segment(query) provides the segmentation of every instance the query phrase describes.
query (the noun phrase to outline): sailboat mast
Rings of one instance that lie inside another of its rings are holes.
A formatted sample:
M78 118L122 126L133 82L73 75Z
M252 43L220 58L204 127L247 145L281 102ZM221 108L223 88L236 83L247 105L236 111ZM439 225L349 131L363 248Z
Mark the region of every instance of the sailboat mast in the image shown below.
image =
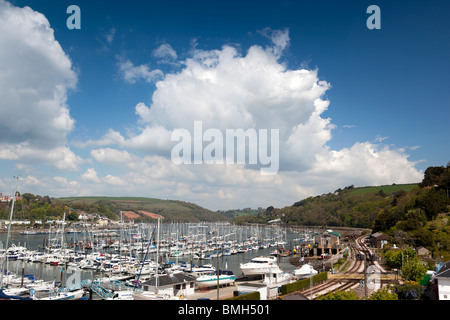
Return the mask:
M65 213L64 211L62 224L61 235L61 241L60 245L61 251L62 253L64 241L64 233L65 217Z
M0 277L0 288L3 288L3 277L5 266L7 252L9 244L10 232L12 221L13 214L16 196L18 187L18 183L19 179L18 177L14 177L16 178L16 182L15 189L12 201L11 209L10 214L8 229L6 241L5 251L5 255L3 261L2 260L2 265Z
M159 277L158 273L159 269L159 251L160 233L160 217L158 217L157 228L157 253L156 257L157 257L155 280L155 291L156 295L158 291L158 285Z

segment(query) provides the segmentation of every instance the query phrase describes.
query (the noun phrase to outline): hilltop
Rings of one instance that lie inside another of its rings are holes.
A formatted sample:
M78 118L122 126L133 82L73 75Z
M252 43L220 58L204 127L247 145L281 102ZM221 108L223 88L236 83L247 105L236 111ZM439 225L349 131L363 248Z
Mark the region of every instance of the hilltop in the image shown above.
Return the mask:
M120 212L122 211L123 219L132 219L140 221L149 221L154 220L160 217L165 221L195 222L204 221L214 221L227 220L227 218L221 214L204 208L193 203L176 200L165 200L153 198L137 197L92 197L69 197L59 198L56 200L64 202L69 207L90 212L97 212L102 213L115 220L120 219Z
M152 198L138 197L112 197L96 196L74 197L52 198L48 196L42 196L29 193L24 193L16 202L14 212L15 219L36 221L37 220L44 221L49 220L62 219L64 213L66 213L66 219L70 221L76 221L79 215L76 211L83 211L90 214L94 214L114 220L119 220L121 211L124 220L128 220L132 219L138 222L146 222L155 221L158 217L162 218L164 222L169 222L173 221L184 222L215 221L224 221L230 219L220 213L209 210L195 204L187 202L174 200L165 200ZM11 202L0 202L0 219L8 219L10 210Z

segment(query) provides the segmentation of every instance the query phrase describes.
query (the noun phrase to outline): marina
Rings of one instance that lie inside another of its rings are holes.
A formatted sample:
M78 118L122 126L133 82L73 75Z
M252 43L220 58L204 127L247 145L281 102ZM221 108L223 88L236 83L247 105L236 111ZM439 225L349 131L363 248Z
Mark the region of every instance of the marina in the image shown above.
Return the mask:
M130 225L120 224L118 228L102 229L89 227L76 229L66 228L64 223L45 232L28 232L12 233L9 247L4 249L4 242L0 242L0 253L6 263L2 281L4 294L17 297L26 297L30 299L103 299L107 300L174 299L194 299L207 298L211 291L219 287L222 294L231 295L238 293L238 283L248 282L277 285L297 279L294 273L297 268L288 262L293 253L300 257L306 245L312 243L314 230L296 230L284 229L278 225L262 226L238 226L227 223L159 223Z

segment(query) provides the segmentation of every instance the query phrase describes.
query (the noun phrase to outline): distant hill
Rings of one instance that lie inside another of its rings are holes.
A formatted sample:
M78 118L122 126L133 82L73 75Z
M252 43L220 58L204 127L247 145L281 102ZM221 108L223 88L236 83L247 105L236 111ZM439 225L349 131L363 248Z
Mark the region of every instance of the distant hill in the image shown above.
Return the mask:
M416 206L415 200L420 189L418 183L414 184L398 184L378 186L358 187L350 186L328 193L307 198L297 202L290 206L282 208L276 208L270 207L260 214L254 215L247 215L234 218L235 222L239 223L243 222L264 223L268 223L268 221L280 218L283 223L291 225L322 226L373 228L373 224L380 212L398 206L397 202L400 203L397 198L402 200L402 207L404 202L408 201L408 209L414 209ZM405 195L409 195L407 201Z
M69 197L59 198L56 200L64 202L69 207L76 209L84 210L91 213L96 212L107 216L112 219L116 220L120 219L120 213L122 210L123 219L132 219L140 221L155 221L159 215L165 221L195 222L204 221L223 221L229 218L217 212L212 211L192 203L175 200L165 200L152 198L138 197L119 197L87 196L85 197Z
M408 192L419 185L418 183L413 183L415 184L394 184L390 185L374 186L360 187L354 188L350 190L350 193L357 194L376 193L381 191L383 192L387 195L392 194L401 190Z

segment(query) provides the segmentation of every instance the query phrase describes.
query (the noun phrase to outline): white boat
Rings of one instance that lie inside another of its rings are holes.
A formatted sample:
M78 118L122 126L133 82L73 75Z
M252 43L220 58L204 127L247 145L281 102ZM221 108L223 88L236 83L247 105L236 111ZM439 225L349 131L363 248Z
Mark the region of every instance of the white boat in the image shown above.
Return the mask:
M48 292L54 290L55 288L55 281L51 281L45 282L42 280L38 280L30 284L26 285L26 288L30 290L34 290L35 292L40 291L38 292L44 291Z
M183 256L183 252L181 251L175 251L170 253L170 257L179 257Z
M45 264L49 264L53 266L64 265L68 260L59 255L50 255L47 257L47 261L46 259Z
M219 271L219 276L216 275L218 274L211 273L206 275L200 276L195 280L195 283L200 287L204 287L217 286L218 279L219 277L219 285L234 283L236 279L236 277L233 273L232 271Z
M28 262L43 262L44 260L44 253L40 252L32 252L28 257Z
M204 264L206 265L197 266L193 266L192 269L190 268L185 269L184 271L190 273L192 276L197 277L212 273L216 271L215 267L214 267L210 264Z
M34 298L37 300L77 300L82 298L84 293L84 289L80 289L78 290L67 292L60 292L52 293L48 296L41 298Z
M264 278L263 283L267 285L274 285L279 286L290 283L294 276L292 273L287 273L283 271L280 269L276 270L275 270L270 273L264 274Z
M157 267L157 266L156 262L152 261L151 262L143 266L136 266L138 267L136 271L131 272L134 276L143 275L154 274Z
M303 266L298 269L297 268L294 272L294 275L298 278L308 278L317 274L318 272L312 266L308 264L304 264Z
M143 291L145 292L137 293L132 293L133 300L187 300L185 296L180 295L179 297L170 296L166 294L157 294L150 292Z
M30 291L26 288L16 288L12 287L14 288L8 288L2 289L3 293L8 296L24 296L28 294L29 292Z
M99 265L100 267L100 262L99 262L94 259L91 259L87 258L89 259L84 259L80 261L79 266L79 268L84 269L98 269Z
M38 234L37 231L29 230L25 230L19 233L22 235L34 235Z
M67 234L71 234L80 233L82 232L73 228L69 228L66 232Z
M107 298L104 300L134 300L133 293L133 291L131 290L124 290L120 291L115 291L112 297L111 298Z
M32 283L32 280L27 277L24 277L18 276L14 274L9 274L4 276L2 282L2 286L9 286L16 287L24 285L27 285Z
M279 266L278 266L276 257L270 257L260 256L254 258L249 262L242 264L240 264L240 269L244 275L258 275L270 273L280 270Z

